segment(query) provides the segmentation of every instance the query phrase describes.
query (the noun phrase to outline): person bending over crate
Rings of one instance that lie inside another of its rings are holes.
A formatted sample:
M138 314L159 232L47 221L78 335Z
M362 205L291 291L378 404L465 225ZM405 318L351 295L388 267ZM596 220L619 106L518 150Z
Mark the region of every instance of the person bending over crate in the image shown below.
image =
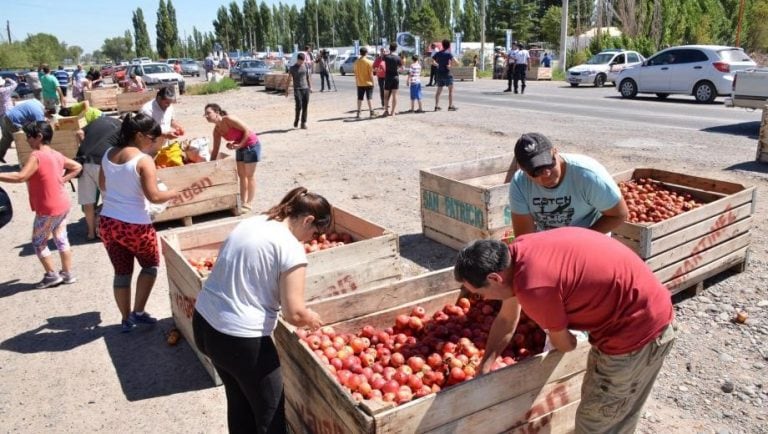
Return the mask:
M454 270L455 277L466 289L487 299L502 300L501 310L491 326L480 368L481 375L487 373L514 336L521 310L547 332L550 344L559 351L566 352L576 349L577 338L569 329L587 332L591 345L575 425L575 433L632 433L666 356L671 350L675 336L673 320L674 316L669 292L636 253L619 242L598 232L582 228L570 227L519 236L509 245L497 240L479 240L466 247L458 254Z
M229 433L286 433L284 391L279 357L271 335L276 326L278 313L288 322L298 327L318 328L324 324L318 314L305 306L304 295L307 259L303 244L318 233L325 233L332 224L332 207L325 198L302 187L297 187L286 194L282 201L264 214L243 220L224 241L215 264L197 299L193 316L193 328L195 343L199 350L210 358L225 387L227 399Z

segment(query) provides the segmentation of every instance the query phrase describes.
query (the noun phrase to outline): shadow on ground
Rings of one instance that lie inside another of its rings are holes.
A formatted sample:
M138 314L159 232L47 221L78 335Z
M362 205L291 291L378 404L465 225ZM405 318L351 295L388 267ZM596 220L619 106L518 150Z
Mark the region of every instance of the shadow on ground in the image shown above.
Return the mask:
M725 168L725 170L734 171L739 171L750 172L758 174L768 174L768 163L764 163L756 161L749 161L747 162L739 163Z
M413 262L430 271L438 270L448 267L453 266L457 251L434 241L426 237L422 233L407 234L399 236L400 256Z
M705 132L726 134L746 137L752 139L758 139L760 126L760 121L751 121L749 122L744 122L733 124L721 125L702 129L701 131Z
M214 386L212 381L187 343L182 340L177 346L169 346L166 342L165 332L173 327L172 318L163 319L155 325L146 325L140 326L130 333L120 333L120 325L101 326L102 321L99 312L87 312L78 315L49 318L45 324L6 340L0 343L0 349L25 354L69 351L98 339L103 338L125 396L130 401L135 401L204 389Z

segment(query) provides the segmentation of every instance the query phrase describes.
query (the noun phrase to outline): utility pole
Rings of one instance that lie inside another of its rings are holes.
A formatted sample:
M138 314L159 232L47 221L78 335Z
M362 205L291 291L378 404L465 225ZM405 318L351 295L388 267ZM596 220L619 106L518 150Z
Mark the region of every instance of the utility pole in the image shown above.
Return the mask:
M486 0L481 0L481 70L485 71L485 51L486 17Z
M9 20L7 20L7 31L8 43L10 44L12 43L11 39L11 35L10 28Z
M561 70L564 72L566 71L566 61L567 41L568 27L567 29L568 21L568 0L563 0L562 11L561 25L560 46L560 50L559 61Z
M315 20L316 40L316 44L315 49L319 49L320 46L319 41L319 22L318 18L319 0L315 0Z
M745 2L744 0L740 0L739 7L737 26L736 36L735 40L735 44L738 48L740 45L740 37L742 24L742 20L744 11ZM9 39L10 41L10 37L9 35Z

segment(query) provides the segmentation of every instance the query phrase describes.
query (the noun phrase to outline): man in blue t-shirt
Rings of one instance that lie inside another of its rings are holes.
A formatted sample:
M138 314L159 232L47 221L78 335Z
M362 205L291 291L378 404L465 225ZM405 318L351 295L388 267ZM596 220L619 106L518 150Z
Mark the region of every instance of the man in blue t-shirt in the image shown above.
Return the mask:
M440 96L442 92L443 87L448 87L449 101L448 111L453 111L457 110L453 103L453 78L451 74L451 67L458 64L450 49L451 41L445 38L442 42L443 49L433 56L433 63L437 68L436 75L437 73L436 82L438 87L435 98L435 111L441 110L439 103Z
M0 129L2 133L0 140L0 163L6 163L5 158L6 153L14 139L13 133L19 131L22 126L30 122L46 121L45 109L42 103L34 98L23 102L16 105L6 112L4 116L0 117Z
M68 96L67 95L67 90L69 83L70 78L68 73L63 69L63 66L59 65L57 70L53 74L59 82L60 88L64 97ZM64 104L64 101L61 102Z
M546 137L538 133L528 133L522 135L515 145L515 159L521 170L517 171L512 178L510 186L510 203L513 229L515 236L566 226L575 226L589 228L602 233L608 233L625 221L628 215L628 210L617 184L603 166L592 158L577 154L560 154Z

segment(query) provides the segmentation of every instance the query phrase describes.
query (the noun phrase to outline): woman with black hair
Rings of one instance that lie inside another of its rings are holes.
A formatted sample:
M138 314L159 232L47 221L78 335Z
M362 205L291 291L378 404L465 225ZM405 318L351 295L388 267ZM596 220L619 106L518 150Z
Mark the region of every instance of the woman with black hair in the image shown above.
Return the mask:
M46 121L36 121L24 125L23 129L32 152L20 172L0 173L0 182L20 183L27 182L30 205L35 214L33 225L32 245L38 258L44 267L45 273L42 281L36 287L45 288L65 283L73 283L77 280L71 272L72 255L66 229L68 215L70 208L70 198L64 186L81 171L82 167L79 163L64 156L49 146L54 131ZM62 268L59 273L55 270L48 245L48 240L51 235L59 252Z
M115 271L113 284L114 296L122 317L122 332L129 332L139 323L154 324L157 320L143 311L154 284L160 261L156 234L150 216L150 204L161 204L177 196L177 191L163 191L159 188L153 156L159 148L158 140L161 135L160 126L151 117L141 114L134 115L128 114L122 120L120 145L107 150L102 160L99 176L99 185L103 195L103 207L100 215L99 232ZM142 267L137 280L134 309L130 311L132 277L135 258Z
M324 233L331 226L332 208L325 198L302 187L297 187L286 194L282 201L262 215L246 219L235 228L223 244L213 269L196 301L193 323L195 343L200 351L210 357L225 386L228 406L228 424L230 433L286 433L283 383L278 354L271 336L276 325L278 313L288 322L298 327L319 328L323 323L318 314L305 306L304 295L307 260L303 244L319 232Z

